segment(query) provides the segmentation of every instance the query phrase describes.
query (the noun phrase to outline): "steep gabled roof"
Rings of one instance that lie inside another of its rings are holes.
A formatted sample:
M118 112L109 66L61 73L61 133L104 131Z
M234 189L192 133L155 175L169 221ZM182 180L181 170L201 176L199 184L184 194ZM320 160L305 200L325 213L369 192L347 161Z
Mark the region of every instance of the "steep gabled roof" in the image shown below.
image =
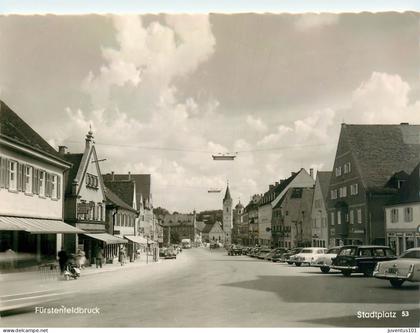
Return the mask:
M104 192L105 190L105 196L108 204L112 204L116 206L133 212L137 212L134 208L127 204L116 194L109 189L110 188L105 187Z
M67 193L71 193L72 189L72 183L76 176L78 172L83 155L83 153L71 154L69 153L61 156L69 162L72 163L72 167L70 169L68 173L67 179L67 183L65 188L65 192Z
M215 223L216 223L218 222L214 222L212 223L207 223L204 227L202 231L202 233L206 233L204 234L210 233L210 232L212 229Z
M322 193L324 201L325 201L328 199L328 195L330 180L332 175L332 171L318 171L317 173L317 177L319 181L321 193Z
M124 180L128 180L130 179L136 181L136 189L137 207L140 207L140 204L144 205L143 204L151 200L151 174L113 174L109 174L103 175L103 180L110 183L113 179L117 181ZM143 198L144 203L140 203L141 198Z
M15 142L19 143L36 151L47 155L67 164L59 153L31 127L13 111L2 101L0 99L0 136Z
M128 205L132 207L135 193L135 182L133 181L127 180L124 180L120 181L116 181L110 182L104 181L106 187L109 189Z
M268 191L264 193L264 194L259 203L260 206L269 204L270 203L275 200L278 195L285 190L287 186L295 179L299 172L293 172L291 176L288 178L284 180L280 181L280 183Z
M227 200L232 200L230 193L229 186L228 184L226 190L225 195L223 201L224 202Z
M389 205L401 204L415 202L420 202L420 162L414 169L411 173L407 180L403 184L397 194L390 200Z
M354 125L342 124L342 134L357 164L363 183L368 189L383 188L391 176L397 172L402 171L410 173L420 160L420 125L410 125L406 124L394 125Z

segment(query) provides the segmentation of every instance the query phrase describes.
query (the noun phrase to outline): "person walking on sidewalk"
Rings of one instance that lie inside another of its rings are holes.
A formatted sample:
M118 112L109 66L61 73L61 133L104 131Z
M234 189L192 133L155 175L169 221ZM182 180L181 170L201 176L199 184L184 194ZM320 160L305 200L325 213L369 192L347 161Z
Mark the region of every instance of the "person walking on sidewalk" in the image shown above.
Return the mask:
M96 268L102 268L103 253L103 249L100 247L99 247L96 253Z
M64 272L65 266L68 260L68 256L66 252L62 246L61 251L59 251L57 255L58 257L59 264L61 275L65 273Z
M120 246L119 257L119 261L122 267L123 266L125 262L126 252L125 254L125 249L123 245Z

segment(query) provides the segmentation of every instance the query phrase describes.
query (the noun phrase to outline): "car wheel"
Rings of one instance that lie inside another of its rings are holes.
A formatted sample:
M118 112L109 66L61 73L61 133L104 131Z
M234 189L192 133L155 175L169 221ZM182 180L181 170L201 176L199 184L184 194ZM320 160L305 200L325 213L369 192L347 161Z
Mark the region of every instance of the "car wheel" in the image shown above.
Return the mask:
M292 265L294 263L290 262L287 262L287 264Z
M363 272L363 273L365 277L372 277L373 275L373 271L372 269L368 269Z
M391 279L390 282L393 287L397 288L401 287L401 286L404 282L404 280L396 279Z
M330 271L330 267L321 267L320 269L322 273L328 273Z
M296 266L299 267L303 264L301 263L295 263Z
M345 277L350 277L351 275L351 271L347 270L343 270L342 273Z

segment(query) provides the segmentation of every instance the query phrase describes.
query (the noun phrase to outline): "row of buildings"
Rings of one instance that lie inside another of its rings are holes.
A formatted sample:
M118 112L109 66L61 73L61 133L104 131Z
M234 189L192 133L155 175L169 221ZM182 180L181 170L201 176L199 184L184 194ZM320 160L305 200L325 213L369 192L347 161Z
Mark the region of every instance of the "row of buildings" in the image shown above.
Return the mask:
M306 246L319 246L326 247L338 245L363 244L388 244L399 253L411 247L420 246L420 126L403 123L399 125L356 125L342 124L332 171L319 171L314 175L312 169L308 172L304 169L291 173L290 177L271 184L265 193L254 195L244 208L240 202L232 209L232 242L248 245L261 245L285 247ZM229 210L229 206L224 206L224 210Z
M58 152L2 101L0 101L0 251L11 250L18 253L35 253L39 261L55 259L57 251L63 248L69 253L76 253L79 249L84 251L88 260L92 262L99 248L103 249L107 261L113 261L122 245L125 249L132 260L138 249L155 248L162 239L162 229L153 213L153 206L151 188L151 176L147 174L102 174L92 131L86 135L84 151L76 153L67 152L67 147L60 146Z

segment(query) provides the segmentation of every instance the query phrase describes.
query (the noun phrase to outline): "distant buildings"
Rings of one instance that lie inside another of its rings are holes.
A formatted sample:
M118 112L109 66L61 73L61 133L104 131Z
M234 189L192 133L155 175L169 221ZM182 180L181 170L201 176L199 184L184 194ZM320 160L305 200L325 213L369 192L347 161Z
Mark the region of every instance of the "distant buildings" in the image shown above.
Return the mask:
M329 185L332 172L328 171L318 171L316 177L312 207L311 215L312 223L312 246L317 247L329 247L328 222L328 218L327 205ZM333 240L333 244L335 243Z
M197 230L196 219L196 215L195 211L191 214L179 214L181 213L166 214L161 222L163 229L163 244L168 245L166 244L180 243L182 239L190 239L192 243L197 241L199 236L199 230Z

